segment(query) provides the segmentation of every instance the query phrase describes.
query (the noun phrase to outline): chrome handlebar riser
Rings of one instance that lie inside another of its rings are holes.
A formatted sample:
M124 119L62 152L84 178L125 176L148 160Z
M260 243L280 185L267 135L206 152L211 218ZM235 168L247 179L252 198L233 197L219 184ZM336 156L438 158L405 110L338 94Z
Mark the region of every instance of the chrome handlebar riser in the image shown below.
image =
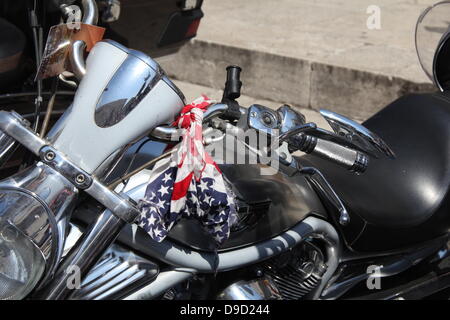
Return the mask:
M98 8L95 0L82 0L82 6L83 14L82 23L94 25L97 25L98 21Z
M60 174L72 183L74 187L83 190L94 198L120 218L129 223L133 222L139 213L138 209L127 199L113 191L109 189L95 177L88 174L74 164L66 156L61 153L48 142L41 138L21 121L19 115L10 113L5 111L0 111L0 131L1 131L16 140L33 153L41 158L41 161Z
M83 78L86 73L86 65L84 57L84 52L86 48L86 44L85 42L81 40L76 40L72 45L72 50L69 56L70 56L70 60L73 72L74 72L75 77L79 80Z
M17 142L12 138L6 134L1 132L0 133L0 168L7 162L12 154L15 150L17 146Z
M69 55L73 73L78 80L81 80L86 73L86 69L84 55L86 44L83 40L76 40L72 45L71 51ZM85 24L97 25L98 21L98 8L95 0L82 0L82 5L83 17L81 22Z
M30 151L36 155L38 155L41 148L47 144L45 140L41 138L29 127L29 123L24 120L21 116L14 112L9 112L1 110L0 113L0 130L5 134L17 141L19 143L27 147Z

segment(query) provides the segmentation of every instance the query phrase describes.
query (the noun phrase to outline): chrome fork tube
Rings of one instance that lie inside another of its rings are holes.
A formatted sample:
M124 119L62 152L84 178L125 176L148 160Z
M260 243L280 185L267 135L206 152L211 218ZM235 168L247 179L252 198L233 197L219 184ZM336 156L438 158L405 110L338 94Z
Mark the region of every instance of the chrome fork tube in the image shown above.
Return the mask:
M6 134L0 131L0 169L7 162L16 149L17 148L18 144L15 140Z
M95 265L102 254L116 238L126 223L126 222L115 215L109 210L105 210L89 228L77 242L73 248L71 249L57 269L53 277L52 281L36 294L37 298L49 300L55 300L66 299L78 289L80 284L90 269ZM74 283L70 280L78 278L80 283ZM73 276L77 273L76 277Z

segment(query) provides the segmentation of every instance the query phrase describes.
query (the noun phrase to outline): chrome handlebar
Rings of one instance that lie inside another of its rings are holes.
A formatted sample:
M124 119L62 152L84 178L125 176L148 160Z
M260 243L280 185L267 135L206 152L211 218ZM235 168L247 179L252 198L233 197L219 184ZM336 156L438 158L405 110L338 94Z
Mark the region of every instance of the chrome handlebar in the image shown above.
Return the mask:
M97 25L98 21L98 8L95 0L82 0L82 6L83 14L82 23L86 24Z
M150 136L159 140L170 141L178 141L181 136L181 130L175 127L167 126L159 126L154 128L150 134ZM210 106L204 113L203 122L207 122L208 121L215 117L225 113L229 108L227 104L222 103L218 103Z
M72 44L72 48L70 56L70 61L72 66L73 72L77 79L80 80L83 78L86 73L86 69L84 57L84 52L86 48L86 44L85 42L81 40L77 40Z
M82 79L86 72L84 54L86 46L85 42L81 40L78 40L73 43L70 54L70 60L73 70L74 74L78 80ZM81 22L85 24L97 25L98 21L98 8L95 0L82 0L82 7L83 17Z
M41 162L45 164L63 176L79 189L84 191L98 201L115 215L126 222L132 223L139 213L139 210L126 197L111 190L94 176L87 173L72 162L64 155L60 152L48 141L40 137L28 126L29 124L19 115L13 112L9 112L0 110L0 132L15 140L37 156L40 157Z

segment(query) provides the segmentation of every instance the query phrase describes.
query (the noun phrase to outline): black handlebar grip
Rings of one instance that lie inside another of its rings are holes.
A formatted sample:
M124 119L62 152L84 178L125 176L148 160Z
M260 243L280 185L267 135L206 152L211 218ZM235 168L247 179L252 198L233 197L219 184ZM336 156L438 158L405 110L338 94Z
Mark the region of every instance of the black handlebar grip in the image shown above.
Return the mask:
M293 143L293 147L299 150L319 157L326 160L329 160L355 173L363 173L367 168L369 161L368 156L363 153L353 149L345 147L336 143L302 134L290 138L289 144Z
M242 83L240 79L240 74L242 69L238 66L231 65L226 68L227 74L227 79L225 84L224 97L226 99L234 100L240 97L241 93L241 89Z

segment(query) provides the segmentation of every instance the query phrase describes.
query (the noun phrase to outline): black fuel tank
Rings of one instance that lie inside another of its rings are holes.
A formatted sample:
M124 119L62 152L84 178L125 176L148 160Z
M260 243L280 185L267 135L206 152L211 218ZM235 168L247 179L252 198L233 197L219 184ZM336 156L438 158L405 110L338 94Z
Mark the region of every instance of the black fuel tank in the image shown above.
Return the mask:
M304 219L309 215L314 215L326 218L326 211L319 197L303 176L298 175L292 176L293 168L280 163L278 171L272 175L263 175L261 170L265 166L258 164L223 164L219 166L226 178L233 186L238 197L244 200L245 204L252 212L254 223L245 228L232 232L230 237L219 250L226 250L244 246L273 237L287 230ZM215 250L215 243L211 236L204 232L198 220L188 219L182 219L171 230L168 237L177 242L193 249L208 251ZM144 144L129 171L157 156L166 148L165 144L151 141ZM132 147L123 158L109 178L113 180L122 175L127 169L136 147ZM137 231L145 233L142 229ZM145 234L144 238L149 236Z
M326 212L319 198L304 177L297 175L292 177L286 174L291 169L281 165L280 171L273 175L261 175L261 165L221 165L221 170L237 191L238 196L245 201L247 208L254 211L253 213L255 222L245 228L231 233L230 237L219 250L225 250L244 246L273 237L287 230L311 214L325 217ZM214 240L205 232L196 220L189 219L182 219L170 232L169 237L182 244L198 250L214 250Z

